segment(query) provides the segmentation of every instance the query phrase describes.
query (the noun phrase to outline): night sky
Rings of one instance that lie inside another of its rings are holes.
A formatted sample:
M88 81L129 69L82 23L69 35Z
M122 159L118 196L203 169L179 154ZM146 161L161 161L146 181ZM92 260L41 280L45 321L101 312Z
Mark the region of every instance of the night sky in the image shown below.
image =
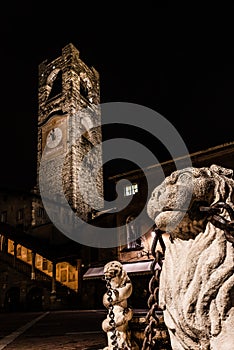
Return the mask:
M30 188L35 184L36 174L37 120L37 89L38 65L47 58L52 60L61 54L61 49L70 42L74 44L80 52L81 59L87 64L96 68L100 72L101 94L101 102L129 102L139 104L153 109L169 120L181 135L190 153L229 142L234 141L233 127L234 97L234 30L233 26L234 6L228 2L218 4L198 2L184 4L148 1L142 2L108 2L99 8L100 1L85 1L83 5L80 1L52 2L32 2L10 2L1 13L1 136L0 140L1 160L0 187ZM150 147L155 150L153 140L138 134L138 140ZM113 133L109 130L103 135L107 139ZM112 172L117 171L113 166Z

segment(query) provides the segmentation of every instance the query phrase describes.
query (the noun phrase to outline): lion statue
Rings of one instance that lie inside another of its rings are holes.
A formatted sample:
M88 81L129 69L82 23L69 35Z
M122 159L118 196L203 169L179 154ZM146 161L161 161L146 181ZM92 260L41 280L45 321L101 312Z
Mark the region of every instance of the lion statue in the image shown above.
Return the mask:
M216 203L223 203L219 210L219 218L223 219L223 223L232 222L233 218L228 208L234 209L234 188L233 171L214 164L209 167L203 167L199 168L191 167L175 171L154 189L147 204L147 211L149 216L155 223L156 227L171 238L165 240L166 247L160 279L159 290L159 305L163 311L165 323L168 329L173 350L230 350L234 348L234 240L228 240L224 229L211 220L215 213L201 208L212 208Z
M108 346L102 350L109 350L116 349L116 346L120 349L131 350L140 350L136 344L131 343L131 336L130 331L128 326L128 322L132 319L133 315L133 311L127 304L127 299L131 296L132 292L132 285L131 281L123 267L123 265L118 261L109 261L104 267L104 275L105 279L109 282L109 286L108 291L104 294L103 299L103 304L109 311L106 319L102 323L102 328L107 334L108 342ZM116 336L116 344L113 341L113 327L112 318L109 312L113 312L114 327Z

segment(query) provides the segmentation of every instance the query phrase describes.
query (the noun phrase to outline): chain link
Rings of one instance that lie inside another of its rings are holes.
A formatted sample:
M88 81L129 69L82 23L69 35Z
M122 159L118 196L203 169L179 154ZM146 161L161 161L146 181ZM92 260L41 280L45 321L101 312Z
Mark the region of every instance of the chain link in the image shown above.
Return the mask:
M111 286L110 280L112 279L106 277L106 281L107 293L108 297L107 299L109 303L108 310L108 315L110 320L109 323L112 333L111 337L110 337L112 341L111 343L113 347L113 350L120 350L118 346L117 339L116 327L115 318L114 320L115 316L113 309L114 309L112 294L112 291L114 291Z
M161 322L157 312L162 311L159 307L158 302L159 285L160 275L162 269L164 254L166 248L162 236L162 231L156 228L154 231L155 235L152 243L151 252L154 258L151 264L151 270L152 276L149 283L149 289L150 295L148 299L148 304L149 310L146 316L146 322L148 323L145 329L144 334L144 339L143 344L141 350L152 350L150 349L158 350L162 349L162 348L156 338L157 331L162 329L160 324ZM156 247L159 242L163 252L156 250ZM167 333L167 329L165 327L164 331ZM167 347L167 349L171 349L171 347ZM167 338L169 340L169 334Z
M207 220L211 222L212 224L218 228L222 229L224 232L225 238L234 245L234 211L230 206L230 205L224 202L218 202L209 207L203 206L200 207L200 211L205 212L206 212L208 216ZM226 209L231 219L230 221L226 219L220 215L221 209Z

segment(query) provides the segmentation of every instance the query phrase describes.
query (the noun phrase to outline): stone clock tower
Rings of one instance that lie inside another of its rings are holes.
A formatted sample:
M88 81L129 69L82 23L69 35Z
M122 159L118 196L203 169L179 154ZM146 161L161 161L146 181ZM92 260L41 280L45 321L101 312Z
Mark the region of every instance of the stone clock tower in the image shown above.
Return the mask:
M63 192L70 207L86 222L91 216L93 209L100 211L103 207L103 187L102 154L101 141L102 143L101 122L99 74L93 67L88 67L80 58L79 52L71 43L62 48L61 56L50 62L44 60L39 66L38 109L38 147L37 168L38 176L37 186L39 190L39 170L43 159L44 168L50 183L49 189L50 197L56 201L58 182L62 181ZM98 196L92 188L96 189Z

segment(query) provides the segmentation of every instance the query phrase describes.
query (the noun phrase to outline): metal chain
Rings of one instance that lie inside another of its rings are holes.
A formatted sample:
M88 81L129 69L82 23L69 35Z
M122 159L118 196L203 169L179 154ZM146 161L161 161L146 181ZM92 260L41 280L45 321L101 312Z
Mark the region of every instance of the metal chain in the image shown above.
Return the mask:
M120 350L118 346L117 340L116 325L114 318L115 316L113 309L114 309L112 294L113 289L112 289L110 281L112 279L106 277L106 281L107 293L108 297L107 299L109 303L108 310L108 315L110 319L109 324L111 328L112 333L113 333L110 338L111 338L112 342L111 343L113 347L113 350Z
M162 238L162 231L156 228L155 231L155 236L152 245L151 252L154 258L151 267L152 277L149 283L149 288L150 296L148 300L148 304L149 310L146 316L146 321L148 324L144 332L144 339L143 344L141 350L158 350L162 349L160 345L155 338L158 327L159 329L160 320L157 314L157 311L162 311L159 307L158 302L159 284L160 274L162 269L163 259L166 247ZM208 214L207 220L209 221L215 226L223 230L225 235L226 239L234 245L234 210L230 206L230 205L224 202L218 202L213 205L209 207L204 206L200 206L199 210ZM224 218L220 215L221 209L226 209L229 214L231 219L230 221ZM160 243L163 252L156 250L156 247L158 242ZM170 343L168 344L166 349L171 349ZM172 240L170 236L171 242Z
M156 228L155 230L155 235L152 244L151 252L154 258L151 264L151 269L152 275L151 279L149 283L149 289L150 295L148 299L148 304L149 310L146 316L146 321L148 324L145 329L144 334L144 339L143 344L141 350L149 350L153 349L155 350L160 349L160 345L158 343L155 338L157 330L159 328L160 320L157 314L157 311L161 311L158 304L159 281L162 268L164 254L166 248L162 236L162 231ZM157 243L159 242L163 252L156 250Z
M218 202L209 207L203 206L200 207L200 211L205 212L209 215L207 219L209 221L215 226L218 228L222 229L224 232L225 238L234 245L234 211L230 206L230 205L224 202ZM230 221L226 219L220 215L221 209L226 209L231 219Z

